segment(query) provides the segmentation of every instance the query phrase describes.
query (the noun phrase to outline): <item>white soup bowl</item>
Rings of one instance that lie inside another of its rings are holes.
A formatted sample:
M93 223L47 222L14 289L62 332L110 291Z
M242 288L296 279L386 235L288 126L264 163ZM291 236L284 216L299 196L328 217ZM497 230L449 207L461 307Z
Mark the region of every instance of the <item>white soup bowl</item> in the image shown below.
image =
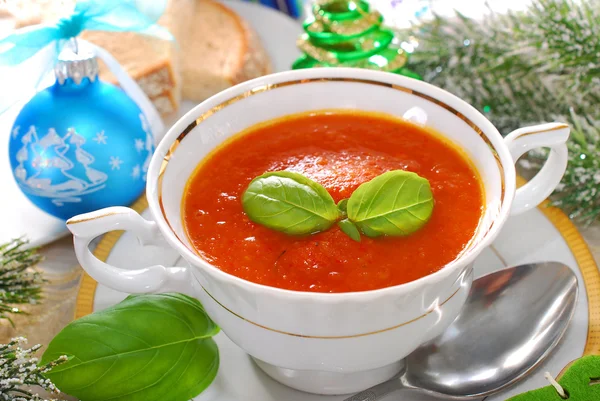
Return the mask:
M492 124L473 107L447 92L424 82L392 74L359 69L324 68L286 72L262 77L230 88L201 103L179 120L168 132L157 148L147 174L147 196L153 221L147 221L131 209L116 207L74 217L67 224L74 236L75 249L81 265L98 282L119 291L134 293L181 291L198 298L211 316L229 338L252 356L264 371L278 381L300 390L324 394L338 394L358 391L390 378L401 369L402 359L422 344L439 335L457 316L467 297L473 277L472 262L495 238L509 215L523 212L536 206L551 193L559 182L566 168L569 127L558 122L520 129L503 138ZM184 229L181 210L182 197L188 179L202 159L229 137L255 124L291 114L325 109L345 109L380 112L410 120L433 128L459 147L469 156L480 174L485 188L485 210L474 238L458 258L437 272L409 283L372 291L333 294L290 291L249 282L224 272L201 258L193 248ZM163 238L190 264L187 268L154 266L138 270L119 269L94 258L88 247L91 239L113 230L131 230L146 244ZM514 162L525 152L538 147L550 147L550 155L543 169L524 187L516 189Z

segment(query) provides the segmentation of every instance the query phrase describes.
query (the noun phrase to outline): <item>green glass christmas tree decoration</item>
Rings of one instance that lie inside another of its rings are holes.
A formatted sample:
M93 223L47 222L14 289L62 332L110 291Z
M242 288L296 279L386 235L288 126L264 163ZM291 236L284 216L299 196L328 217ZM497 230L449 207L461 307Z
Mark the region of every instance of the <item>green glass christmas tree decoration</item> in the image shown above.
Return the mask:
M312 9L312 16L303 25L305 33L299 38L297 45L304 54L294 62L292 68L297 69L319 67L351 67L371 69L396 73L421 79L419 75L411 71L406 67L409 55L396 42L394 32L382 27L383 17L378 11L372 10L368 2L361 0L317 0Z

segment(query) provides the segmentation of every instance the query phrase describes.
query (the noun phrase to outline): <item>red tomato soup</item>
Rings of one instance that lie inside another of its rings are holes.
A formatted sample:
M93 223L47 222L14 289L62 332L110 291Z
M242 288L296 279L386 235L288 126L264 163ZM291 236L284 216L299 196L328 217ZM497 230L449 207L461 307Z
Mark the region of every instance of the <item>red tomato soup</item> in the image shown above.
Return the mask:
M410 282L437 271L457 257L473 237L483 211L483 190L478 173L466 158L452 145L426 129L385 115L342 111L333 111L290 116L253 127L236 136L221 146L199 165L187 184L182 203L183 220L191 243L203 258L223 271L249 281L290 290L322 292L348 292L378 289ZM362 237L361 242L354 241L335 225L326 231L306 236L293 236L278 232L251 221L243 211L241 198L251 180L268 171L288 170L300 173L323 185L336 201L349 197L359 185L387 171L398 169L414 172L430 181L435 203L432 216L426 225L417 232L405 237Z

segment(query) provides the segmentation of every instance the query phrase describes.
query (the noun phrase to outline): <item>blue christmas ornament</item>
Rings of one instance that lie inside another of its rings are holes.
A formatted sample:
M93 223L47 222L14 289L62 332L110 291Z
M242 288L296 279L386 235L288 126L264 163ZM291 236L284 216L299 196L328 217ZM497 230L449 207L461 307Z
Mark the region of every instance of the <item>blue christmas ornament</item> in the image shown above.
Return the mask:
M110 206L129 205L143 193L149 164L154 148L154 143L150 128L144 115L136 103L119 88L97 79L98 68L96 59L93 54L65 49L61 54L55 70L57 80L55 84L36 94L23 108L14 123L10 137L9 154L13 174L20 188L35 205L56 217L67 219L75 215Z

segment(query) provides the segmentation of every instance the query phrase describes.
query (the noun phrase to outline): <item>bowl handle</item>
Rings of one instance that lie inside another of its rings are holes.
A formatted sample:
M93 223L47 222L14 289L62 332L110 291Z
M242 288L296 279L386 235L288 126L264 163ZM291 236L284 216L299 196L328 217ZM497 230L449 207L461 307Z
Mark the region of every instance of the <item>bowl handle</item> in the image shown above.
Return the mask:
M111 207L89 213L76 216L67 221L67 226L74 237L74 247L78 261L87 273L98 282L118 291L129 293L146 293L176 291L190 293L192 280L190 269L183 267L166 267L159 265L133 270L121 269L101 261L93 255L89 248L90 242L97 237L106 233L117 230L129 230L135 234L143 245L158 244L162 237L156 223L145 219L133 210L125 207Z
M511 214L516 215L536 207L542 202L553 192L560 182L565 172L568 159L568 152L566 143L569 137L570 129L568 125L563 123L549 123L517 129L506 136L504 140L515 163L524 154L532 149L545 147L550 149L549 156L541 170L526 184L517 190L512 206Z

